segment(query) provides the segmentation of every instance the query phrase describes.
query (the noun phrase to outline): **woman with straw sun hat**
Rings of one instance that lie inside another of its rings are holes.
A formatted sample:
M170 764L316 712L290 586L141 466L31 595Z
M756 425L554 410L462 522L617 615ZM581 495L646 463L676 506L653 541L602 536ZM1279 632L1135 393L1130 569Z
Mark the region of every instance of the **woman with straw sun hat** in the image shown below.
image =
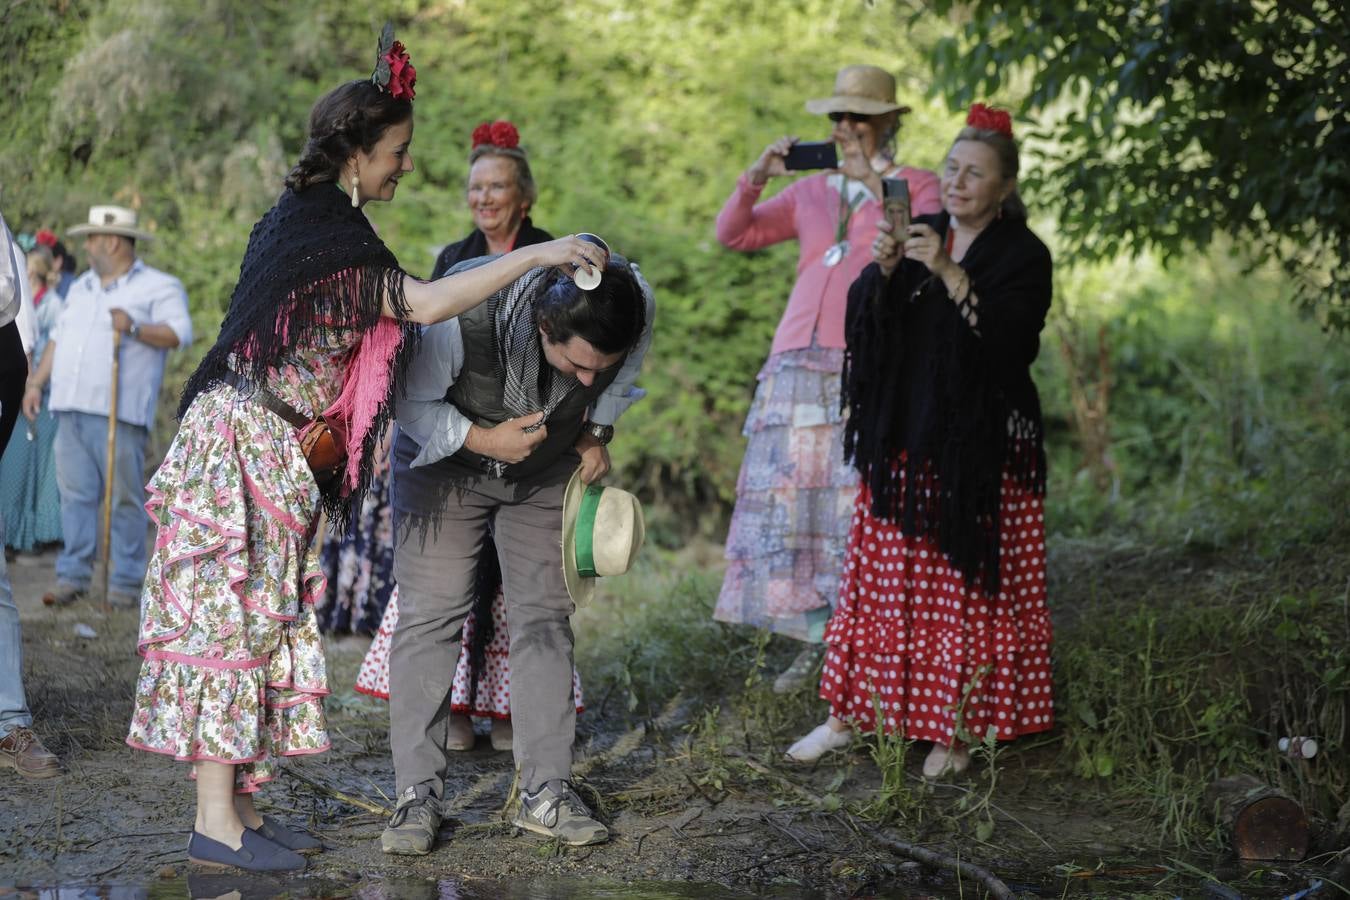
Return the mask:
M738 480L736 501L725 550L728 566L714 614L719 621L752 625L807 643L795 661L775 682L775 691L788 691L805 683L823 654L822 635L837 594L850 512L857 489L856 475L843 460L838 382L844 358L844 314L848 288L869 260L867 250L882 214L882 176L907 180L915 214L935 212L939 207L936 175L897 162L895 142L906 107L897 102L895 78L878 66L854 65L839 70L831 96L806 102L806 111L828 117L843 159L837 172L811 174L794 182L768 201L758 202L769 179L786 175L785 158L797 138L785 136L771 143L740 178L717 219L717 238L733 250L750 251L794 238L799 244L797 278L778 327L743 430L749 440Z

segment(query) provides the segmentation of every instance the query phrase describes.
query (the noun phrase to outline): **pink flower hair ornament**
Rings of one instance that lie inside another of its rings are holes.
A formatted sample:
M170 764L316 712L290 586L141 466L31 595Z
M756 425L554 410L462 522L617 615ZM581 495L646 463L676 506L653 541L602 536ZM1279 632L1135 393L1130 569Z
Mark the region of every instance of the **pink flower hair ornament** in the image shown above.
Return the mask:
M416 71L402 42L395 40L392 24L386 23L381 33L376 68L372 76L372 83L382 90L386 91L395 99L406 99L411 101L415 98Z
M975 128L994 131L1003 135L1009 139L1013 139L1012 122L1010 114L1005 110L999 109L976 103L971 107L966 120L966 124Z
M484 121L474 128L471 137L471 149L483 145L489 145L505 149L517 148L519 144L519 132L515 125L506 120L497 120L491 123Z

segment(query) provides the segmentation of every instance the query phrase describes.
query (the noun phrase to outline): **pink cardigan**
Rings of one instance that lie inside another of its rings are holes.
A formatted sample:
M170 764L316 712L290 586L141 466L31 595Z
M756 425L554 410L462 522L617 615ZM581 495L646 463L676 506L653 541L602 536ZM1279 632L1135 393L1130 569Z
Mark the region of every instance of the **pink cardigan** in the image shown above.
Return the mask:
M819 347L844 348L844 322L848 288L871 260L871 246L883 208L877 199L865 199L851 215L847 235L852 251L833 269L824 265L823 256L835 240L840 204L839 192L828 183L829 174L819 173L798 180L768 201L755 204L764 187L751 184L743 174L718 216L715 229L718 240L730 249L749 251L794 238L799 241L798 276L773 341L771 354L811 346L813 332ZM933 213L940 211L939 180L933 172L905 166L895 176L908 180L913 215Z

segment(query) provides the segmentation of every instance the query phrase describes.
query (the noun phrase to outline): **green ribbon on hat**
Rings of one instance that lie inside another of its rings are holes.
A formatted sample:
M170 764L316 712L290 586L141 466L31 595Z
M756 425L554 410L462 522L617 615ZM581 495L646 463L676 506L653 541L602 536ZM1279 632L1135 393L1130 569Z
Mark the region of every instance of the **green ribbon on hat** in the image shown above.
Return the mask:
M586 577L597 577L593 554L594 525L599 502L604 488L598 484L586 485L580 503L574 529L575 558L579 575Z

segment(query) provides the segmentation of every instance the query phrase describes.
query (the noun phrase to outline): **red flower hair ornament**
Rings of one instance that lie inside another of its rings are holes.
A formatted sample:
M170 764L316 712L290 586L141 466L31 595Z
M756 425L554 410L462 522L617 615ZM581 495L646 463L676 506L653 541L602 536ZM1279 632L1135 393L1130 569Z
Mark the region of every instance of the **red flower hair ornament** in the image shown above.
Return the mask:
M966 120L966 124L979 129L995 131L1010 139L1013 138L1011 115L1005 110L993 108L977 102L971 107Z
M40 229L35 236L35 241L37 245L48 247L50 249L54 249L58 239L56 235L49 229Z
M402 42L394 40L394 32L391 24L386 23L381 34L376 68L372 76L372 82L379 88L386 91L395 99L406 99L410 101L415 98L416 71Z
M481 145L490 145L505 149L516 148L519 144L519 133L516 127L510 122L506 120L498 120L493 122L481 122L473 131L471 137L471 148L475 148Z

